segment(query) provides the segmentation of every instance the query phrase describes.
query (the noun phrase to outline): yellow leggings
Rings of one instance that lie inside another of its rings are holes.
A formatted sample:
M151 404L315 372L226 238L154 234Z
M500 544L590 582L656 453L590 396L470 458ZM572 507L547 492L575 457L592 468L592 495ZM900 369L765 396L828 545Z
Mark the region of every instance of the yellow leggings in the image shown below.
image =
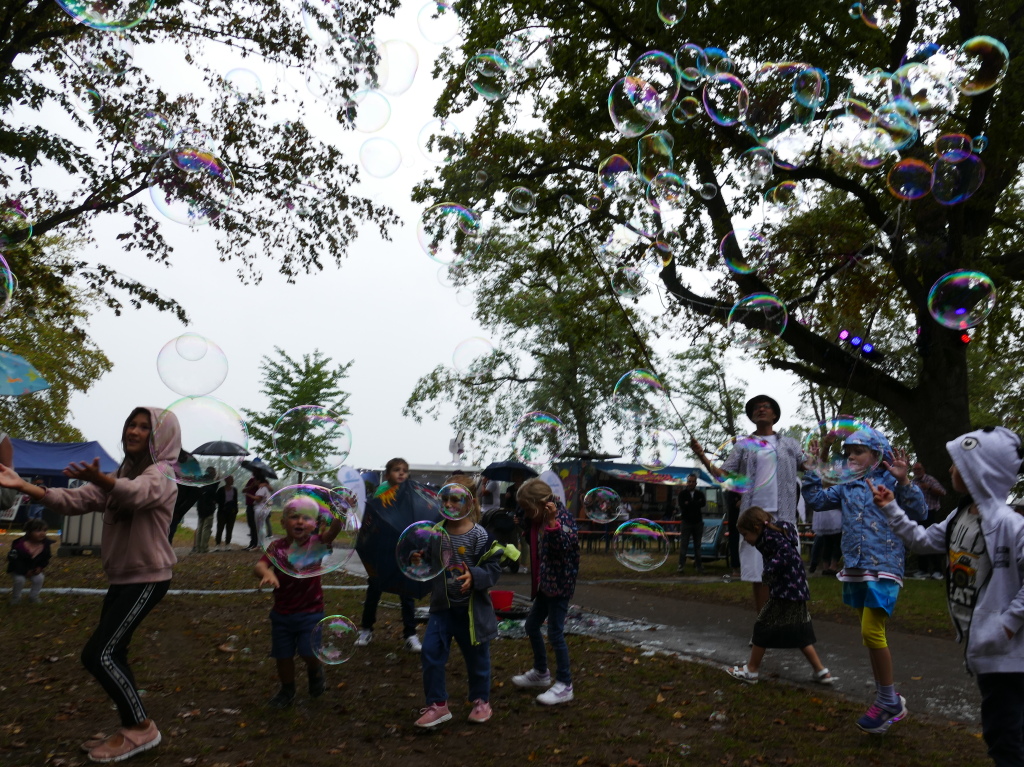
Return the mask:
M860 609L862 642L868 649L879 649L888 647L885 631L885 626L888 615L884 609L878 608L865 607Z

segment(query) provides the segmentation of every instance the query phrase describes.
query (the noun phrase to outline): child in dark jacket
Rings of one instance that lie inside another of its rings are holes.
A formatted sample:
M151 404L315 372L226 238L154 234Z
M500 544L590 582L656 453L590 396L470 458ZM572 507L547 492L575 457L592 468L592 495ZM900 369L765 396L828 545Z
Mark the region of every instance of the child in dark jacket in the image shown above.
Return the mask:
M50 559L52 542L46 537L47 525L42 519L29 519L24 525L24 535L14 540L7 558L7 571L12 577L12 591L10 601L12 605L19 604L26 581L31 583L28 599L29 603L38 603L44 579L43 571Z
M517 493L517 500L529 523L527 530L531 556L531 573L533 605L525 623L525 630L530 640L534 658L534 667L523 674L514 676L512 681L517 687L528 688L551 687L536 697L539 703L553 705L570 701L574 698L568 648L564 635L564 626L570 600L574 594L580 559L577 525L563 504L555 498L549 486L540 479L532 479L525 482ZM556 682L552 685L541 628L546 618L548 625L548 638L556 657Z

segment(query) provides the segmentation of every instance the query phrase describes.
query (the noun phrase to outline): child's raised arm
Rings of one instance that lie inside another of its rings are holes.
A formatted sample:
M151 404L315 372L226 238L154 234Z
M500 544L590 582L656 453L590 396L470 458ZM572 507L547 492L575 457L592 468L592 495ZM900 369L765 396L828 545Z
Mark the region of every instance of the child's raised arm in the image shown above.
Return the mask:
M280 588L280 583L272 565L265 560L261 558L254 567L254 575L261 580L258 588L268 585L275 589Z

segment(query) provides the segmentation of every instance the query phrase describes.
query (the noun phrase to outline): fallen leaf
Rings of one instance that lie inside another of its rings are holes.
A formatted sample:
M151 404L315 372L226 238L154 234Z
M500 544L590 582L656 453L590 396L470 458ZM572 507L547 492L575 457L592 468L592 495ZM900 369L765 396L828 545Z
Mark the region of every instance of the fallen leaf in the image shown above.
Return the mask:
M681 711L677 711L673 713L672 718L674 719L678 719L682 718L683 715Z
M924 677L920 676L912 676L911 679L915 681L920 681Z
M657 703L661 703L665 702L666 698L662 695L659 693L657 696L656 701Z

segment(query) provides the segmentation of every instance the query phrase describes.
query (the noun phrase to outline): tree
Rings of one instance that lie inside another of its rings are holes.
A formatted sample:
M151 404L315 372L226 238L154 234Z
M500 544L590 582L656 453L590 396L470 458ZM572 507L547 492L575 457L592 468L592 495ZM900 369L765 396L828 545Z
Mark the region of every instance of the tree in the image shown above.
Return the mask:
M687 424L695 437L705 445L721 445L729 438L738 436L745 431L738 419L744 415L744 392L747 384L745 380L732 377L724 360L725 349L708 344L689 348L672 356L676 375L669 379L674 402L680 403L684 409L683 421Z
M893 14L873 27L849 16L845 4L803 4L741 0L692 3L682 24L667 28L650 2L559 4L486 0L476 5L461 48L437 69L451 74L435 109L442 118L467 109L484 94L500 96L482 111L461 158L416 190L420 199L466 201L498 231L519 231L557 219L560 195L571 194L578 205L592 191L605 199L587 222L597 242L613 221L637 234L624 257L647 264L657 254L661 281L674 304L665 314L683 335L713 335L731 319L757 334L749 356L818 385L868 398L905 426L914 447L935 476L946 475L945 441L968 429L980 410L1002 415L1024 405L1013 365L1019 358L1020 291L1024 268L1024 238L1016 221L1022 196L1019 172L1024 156L1024 66L1024 4L1010 0L907 0L878 7ZM968 334L937 323L928 312L929 289L946 273L958 269L984 272L996 282L1001 300L986 322ZM1000 39L1010 54L1005 73L998 46L992 44L985 65L965 56L962 70L947 66L962 44L980 34ZM502 205L505 194L516 185L529 185L537 199L532 211L512 217ZM760 231L768 247L744 253L743 241L725 239L747 221ZM869 358L839 337L839 330L851 327L873 340L877 353ZM747 309L739 300L762 293L779 297L787 312ZM975 151L933 147L939 135L979 136ZM504 57L489 69L476 54L486 48ZM924 176L920 189L899 174L914 169ZM616 131L605 105L614 106L626 131ZM971 401L1006 383L995 401ZM995 89L974 88L981 79L1000 80ZM693 279L695 269L711 277L706 288ZM912 161L890 176L898 158ZM474 184L482 168L488 181ZM910 199L898 200L886 185Z
M301 361L292 358L279 347L275 347L276 359L264 355L261 363L262 381L261 393L267 398L267 407L260 411L244 409L252 450L265 456L281 478L294 471L299 483L305 474L320 474L333 467L338 458L343 458L338 451L343 448L346 456L351 442L351 434L343 420L329 417L328 411L339 417L350 414L346 404L349 395L340 389L340 383L347 375L352 362L333 366L333 360L317 350L302 357ZM323 409L316 412L291 412L288 418L279 423L293 408L315 405Z

